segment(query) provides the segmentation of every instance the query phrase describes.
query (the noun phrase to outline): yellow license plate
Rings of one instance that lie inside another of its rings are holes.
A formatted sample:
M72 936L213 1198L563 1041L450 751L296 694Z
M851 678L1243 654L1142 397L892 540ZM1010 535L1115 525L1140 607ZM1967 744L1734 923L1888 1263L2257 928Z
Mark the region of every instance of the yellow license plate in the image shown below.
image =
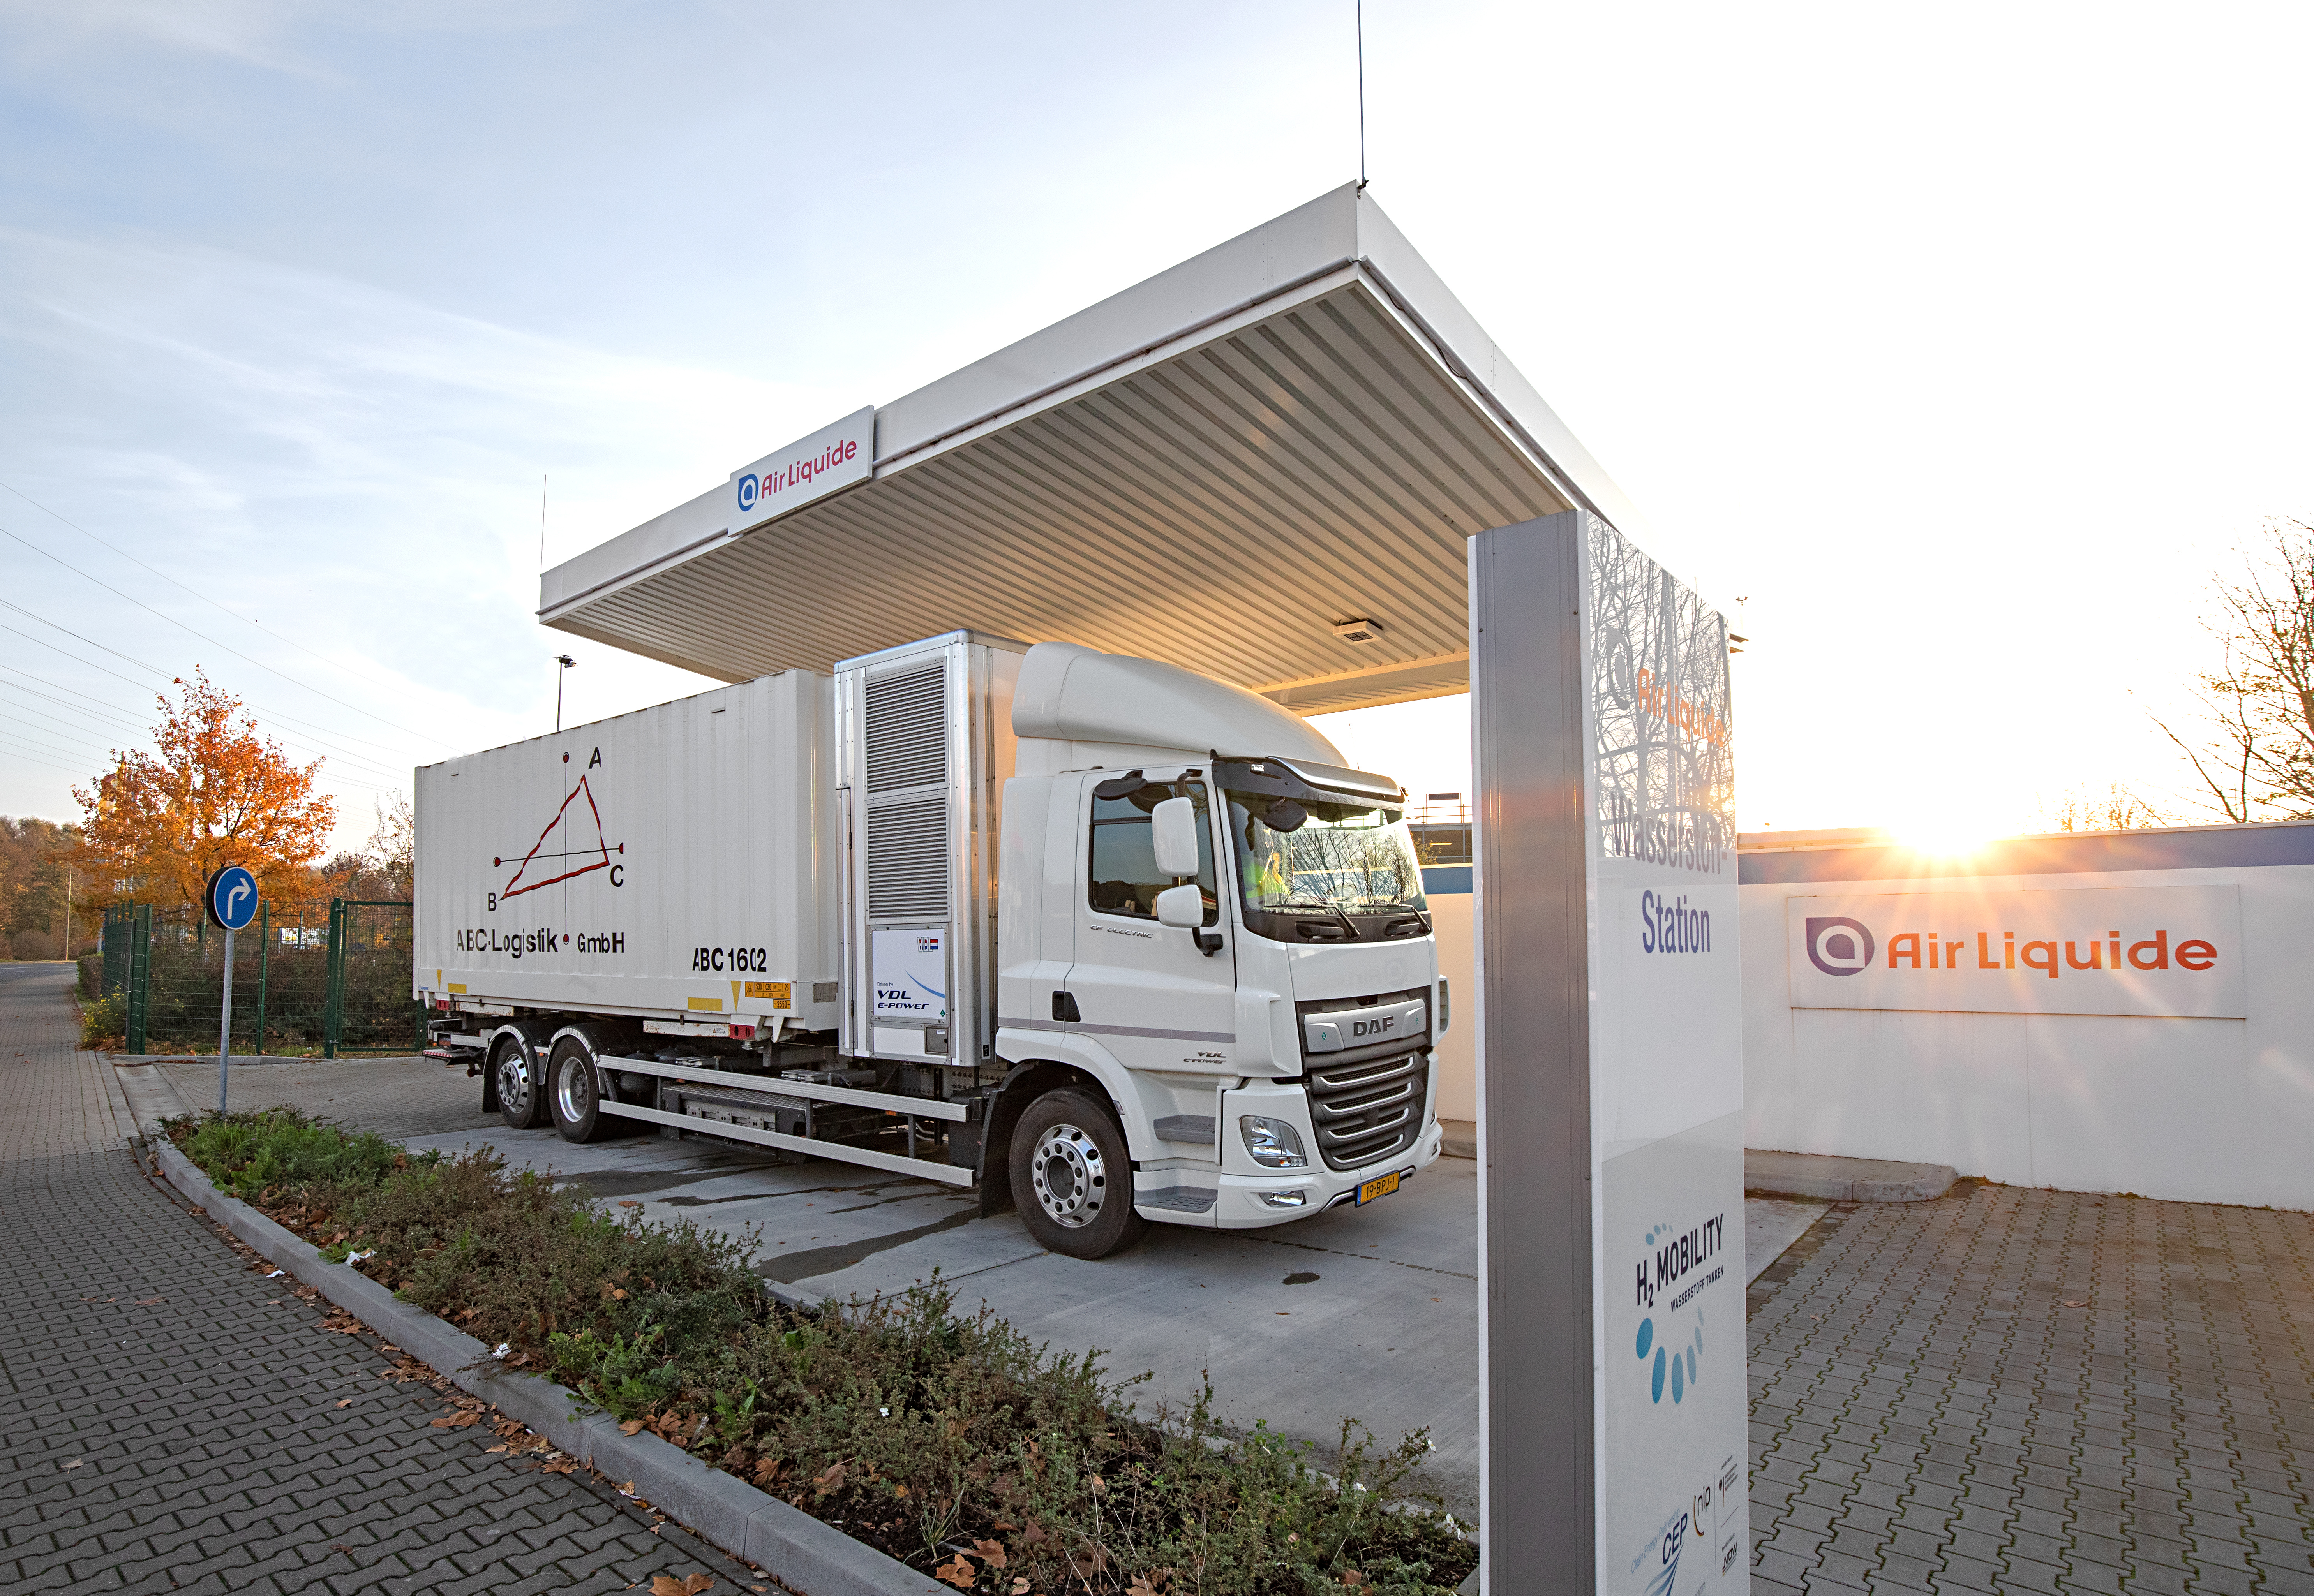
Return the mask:
M1394 1194L1400 1187L1401 1173L1395 1172L1364 1182L1358 1189L1356 1203L1361 1205L1382 1196Z

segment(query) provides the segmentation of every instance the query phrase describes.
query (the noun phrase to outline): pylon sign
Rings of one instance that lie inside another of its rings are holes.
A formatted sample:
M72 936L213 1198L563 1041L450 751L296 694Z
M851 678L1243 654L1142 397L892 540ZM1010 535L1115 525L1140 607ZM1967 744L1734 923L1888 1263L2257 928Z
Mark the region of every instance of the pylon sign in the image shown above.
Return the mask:
M1727 640L1725 619L1605 522L1580 509L1479 534L1471 546L1481 1162L1483 1520L1488 1589L1722 1596L1747 1590L1742 1019Z

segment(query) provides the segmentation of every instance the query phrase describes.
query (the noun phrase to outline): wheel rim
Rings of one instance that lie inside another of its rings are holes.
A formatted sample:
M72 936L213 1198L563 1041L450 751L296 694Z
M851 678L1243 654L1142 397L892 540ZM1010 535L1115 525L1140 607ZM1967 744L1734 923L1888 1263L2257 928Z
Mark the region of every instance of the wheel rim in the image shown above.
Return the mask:
M518 1115L527 1108L530 1087L523 1058L517 1051L509 1048L502 1056L499 1067L499 1095L502 1105Z
M561 1116L567 1123L577 1123L584 1117L591 1105L584 1079L585 1061L574 1058L564 1060L556 1075L556 1098Z
M1102 1208L1107 1190L1106 1163L1098 1143L1087 1131L1073 1124L1058 1124L1044 1131L1032 1155L1032 1182L1040 1208L1052 1221L1068 1229L1082 1228L1096 1221Z

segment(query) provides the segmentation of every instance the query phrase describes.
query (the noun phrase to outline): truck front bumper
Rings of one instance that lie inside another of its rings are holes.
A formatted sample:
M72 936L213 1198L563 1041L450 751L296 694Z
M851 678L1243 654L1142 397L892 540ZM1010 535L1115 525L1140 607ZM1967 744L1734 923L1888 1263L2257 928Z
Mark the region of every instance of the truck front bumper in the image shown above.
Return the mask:
M1435 1162L1440 1155L1444 1130L1434 1118L1426 1125L1411 1148L1391 1159L1353 1170L1335 1171L1317 1163L1310 1168L1246 1174L1226 1172L1221 1175L1212 1222L1219 1229L1252 1229L1284 1223L1355 1203L1365 1183L1394 1173L1409 1177Z

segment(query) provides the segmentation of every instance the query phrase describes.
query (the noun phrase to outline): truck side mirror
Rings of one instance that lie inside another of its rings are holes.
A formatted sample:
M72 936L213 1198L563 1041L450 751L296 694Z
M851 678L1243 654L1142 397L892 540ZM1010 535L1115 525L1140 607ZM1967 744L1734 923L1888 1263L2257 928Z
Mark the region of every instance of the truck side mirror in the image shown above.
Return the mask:
M1152 812L1152 829L1155 867L1160 875L1176 877L1195 877L1200 870L1196 808L1188 797L1176 797L1159 803Z
M1161 925L1177 929L1197 929L1202 925L1205 910L1204 901L1198 886L1185 884L1157 894L1153 901L1154 914Z

